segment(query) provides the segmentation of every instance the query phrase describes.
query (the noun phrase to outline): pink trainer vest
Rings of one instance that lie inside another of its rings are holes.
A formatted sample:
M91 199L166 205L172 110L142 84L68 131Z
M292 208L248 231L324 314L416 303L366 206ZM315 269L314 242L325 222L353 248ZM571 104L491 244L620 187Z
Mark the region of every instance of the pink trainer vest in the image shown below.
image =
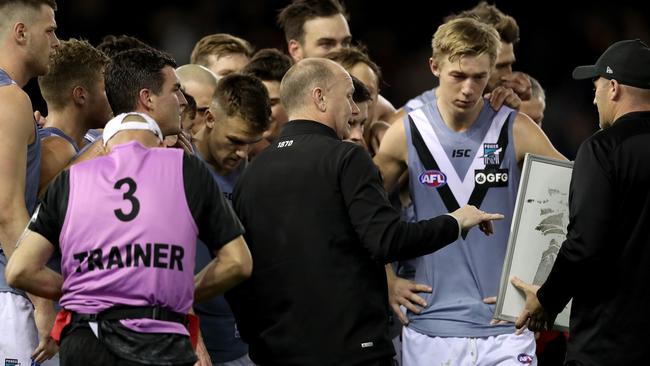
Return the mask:
M179 149L146 148L135 141L114 147L109 155L72 166L70 170L70 186L68 207L60 236L60 246L62 253L63 295L60 302L65 309L81 313L94 314L116 305L145 306L161 306L180 313L187 313L192 305L194 289L193 279L197 235L198 231L186 200L183 178L183 151ZM149 333L168 333L189 334L182 324L171 322L140 319L121 321L123 325L135 331Z

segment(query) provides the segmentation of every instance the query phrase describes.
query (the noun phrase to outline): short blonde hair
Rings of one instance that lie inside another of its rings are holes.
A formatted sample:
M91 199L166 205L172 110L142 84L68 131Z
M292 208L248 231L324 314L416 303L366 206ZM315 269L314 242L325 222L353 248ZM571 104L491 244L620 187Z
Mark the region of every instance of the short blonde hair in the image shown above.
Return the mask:
M495 65L500 46L501 46L499 34L494 27L470 18L458 18L447 22L439 26L432 39L433 59L439 64L445 57L452 62L457 60L464 56L479 56L485 54L489 55L491 68Z
M234 53L239 54L243 54L250 58L253 53L253 48L249 42L241 38L224 33L207 35L197 42L191 54L190 61L191 64L197 64L202 66L209 67L209 58L211 55L215 55L219 58L225 55Z
M506 43L511 43L515 44L519 42L519 28L515 19L511 16L505 14L494 5L490 5L486 1L482 1L473 8L444 18L444 22L446 22L456 18L472 18L486 24L492 25L498 32L502 41Z

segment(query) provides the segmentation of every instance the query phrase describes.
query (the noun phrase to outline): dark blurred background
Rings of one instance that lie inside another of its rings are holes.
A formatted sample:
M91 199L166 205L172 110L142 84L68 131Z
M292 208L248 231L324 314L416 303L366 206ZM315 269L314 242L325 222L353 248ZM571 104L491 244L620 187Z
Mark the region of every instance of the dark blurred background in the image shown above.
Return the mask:
M588 81L577 82L571 79L571 72L576 65L593 64L606 47L617 40L635 38L650 42L650 14L643 2L601 1L592 2L488 1L518 21L521 40L515 51L517 58L515 69L529 73L540 81L547 94L547 107L543 128L556 147L572 160L580 143L598 128L597 109L592 105L593 87ZM57 16L59 39L84 38L96 46L106 34L135 36L146 42L171 53L180 65L187 63L194 43L204 35L221 32L231 33L249 40L256 48L274 47L287 51L283 34L274 22L277 14L290 0L239 0L132 1L116 0L59 0ZM350 16L350 25L354 40L366 45L372 59L383 69L384 81L381 93L397 107L434 84L428 66L431 36L446 15L473 7L479 1L426 1L404 0L388 2L376 1L344 0ZM34 83L27 86L37 109L45 110Z

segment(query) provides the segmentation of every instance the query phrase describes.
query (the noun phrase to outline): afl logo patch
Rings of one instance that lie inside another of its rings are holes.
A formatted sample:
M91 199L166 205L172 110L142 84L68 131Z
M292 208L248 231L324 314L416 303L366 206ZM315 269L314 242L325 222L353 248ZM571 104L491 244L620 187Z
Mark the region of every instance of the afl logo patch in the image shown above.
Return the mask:
M434 188L438 188L445 185L447 181L446 175L442 172L437 170L429 170L424 172L419 176L419 180L421 184Z
M531 364L533 361L533 356L523 353L522 353L517 356L517 359L520 363L525 364Z

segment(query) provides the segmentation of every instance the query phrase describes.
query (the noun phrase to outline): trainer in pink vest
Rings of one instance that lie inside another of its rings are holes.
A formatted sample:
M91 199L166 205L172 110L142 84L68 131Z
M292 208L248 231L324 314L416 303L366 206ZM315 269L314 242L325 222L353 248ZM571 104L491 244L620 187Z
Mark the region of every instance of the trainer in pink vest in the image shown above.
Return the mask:
M71 167L69 201L66 216L59 239L62 253L63 295L60 302L65 309L79 313L94 314L117 305L140 306L161 306L179 313L187 313L192 305L194 289L193 277L196 241L198 230L186 201L183 178L183 151L179 149L145 148L136 141L115 146L110 154ZM134 331L149 333L175 333L187 335L187 330L179 323L146 319L120 321Z

